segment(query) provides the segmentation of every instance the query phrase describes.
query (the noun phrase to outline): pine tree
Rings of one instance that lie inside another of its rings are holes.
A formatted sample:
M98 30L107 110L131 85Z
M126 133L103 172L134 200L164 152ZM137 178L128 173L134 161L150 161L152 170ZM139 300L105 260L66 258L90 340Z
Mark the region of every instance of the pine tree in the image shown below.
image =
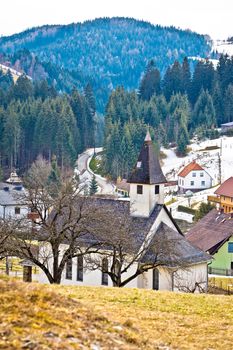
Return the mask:
M90 196L91 196L95 195L98 191L98 184L96 180L96 176L94 175L93 174L92 179L90 183L89 192Z
M53 156L52 158L51 167L51 171L48 179L49 183L52 183L57 186L60 186L61 179L60 178L60 172L58 167L57 162L56 156Z
M23 74L18 79L16 83L12 88L12 89L11 93L13 98L17 100L18 99L22 101L27 99L28 98L33 96L33 87L32 83L27 77L27 76Z
M181 156L182 156L186 155L187 151L187 146L189 142L189 137L187 129L182 123L179 128L179 130L177 140L177 154Z
M191 75L189 63L187 57L185 57L182 64L182 90L181 88L182 93L186 93L188 95L190 94L191 80Z
M192 120L192 124L193 128L195 128L199 126L203 126L207 128L208 129L214 127L216 124L215 110L213 105L213 101L212 98L208 92L209 91L205 91L202 89L197 101L194 107Z
M225 91L224 102L224 122L229 122L233 121L233 86L231 83L227 88L226 93Z
M139 91L139 95L142 100L144 100L149 101L151 97L155 94L160 94L161 90L161 83L160 72L155 67L154 62L152 59L148 64L146 70L142 79L140 83Z

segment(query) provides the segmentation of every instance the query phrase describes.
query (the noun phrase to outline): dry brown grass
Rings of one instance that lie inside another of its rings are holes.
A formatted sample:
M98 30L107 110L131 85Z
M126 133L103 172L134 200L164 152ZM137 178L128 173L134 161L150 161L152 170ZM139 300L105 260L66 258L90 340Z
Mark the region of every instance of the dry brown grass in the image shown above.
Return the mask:
M92 349L93 344L99 345L101 349L166 349L211 350L232 349L233 337L233 296L199 295L149 291L145 290L92 287L44 286L36 284L25 284L21 282L13 281L8 282L0 280L1 301L0 316L0 349Z

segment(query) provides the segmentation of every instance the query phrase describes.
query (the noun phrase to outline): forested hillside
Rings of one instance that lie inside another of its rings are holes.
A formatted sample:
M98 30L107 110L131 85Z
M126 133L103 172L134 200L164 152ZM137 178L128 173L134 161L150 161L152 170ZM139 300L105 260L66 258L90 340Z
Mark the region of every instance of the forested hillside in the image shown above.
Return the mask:
M10 71L5 76L0 70L0 170L3 169L5 174L14 168L20 171L21 174L28 169L33 161L39 156L41 156L50 161L55 155L59 166L67 168L73 165L79 153L88 147L92 147L98 139L98 135L94 135L98 124L95 113L95 100L91 86L88 84L85 88L83 94L76 89L73 89L70 95L59 95L54 88L48 85L46 81L34 83L22 74L14 85Z
M168 66L176 60L182 61L185 56L209 57L211 48L209 41L205 36L171 27L154 26L149 23L128 18L104 18L86 22L61 26L45 26L31 29L13 36L0 38L0 52L5 53L0 56L0 62L9 62L17 69L22 69L35 79L46 79L53 84L59 90L70 92L73 86L84 87L89 81L92 85L97 99L97 109L103 112L110 91L118 85L122 85L127 89L133 89L137 88L142 73L148 61L153 59L157 67L163 74ZM22 50L26 47L30 52Z
M233 121L233 57L221 56L216 70L210 60L198 62L192 76L190 70L188 60L185 58L181 66L177 60L171 67L168 67L162 80L160 73L154 65L153 61L149 63L139 85L139 93L126 91L123 87L117 88L111 95L107 104L105 122L105 149L104 166L105 172L114 178L120 177L127 177L136 161L139 150L145 136L147 126L150 126L152 137L161 145L166 146L170 144L177 145L177 154L181 156L186 154L190 138L195 133L201 138L213 138L218 136L217 126L223 123Z

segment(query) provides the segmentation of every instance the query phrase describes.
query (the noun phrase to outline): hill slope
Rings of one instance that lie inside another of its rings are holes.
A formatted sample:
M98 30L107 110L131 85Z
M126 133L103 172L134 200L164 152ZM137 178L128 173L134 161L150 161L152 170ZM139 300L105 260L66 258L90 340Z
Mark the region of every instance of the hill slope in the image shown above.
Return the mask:
M169 64L173 63L176 59L181 60L186 56L198 56L205 57L209 56L211 49L209 41L205 36L189 31L180 30L173 27L167 27L155 26L145 22L127 18L104 18L75 24L65 25L45 26L31 29L9 37L0 37L0 52L12 54L19 50L26 48L36 55L40 61L45 62L66 70L80 72L93 81L97 96L106 103L107 92L118 85L123 85L127 88L137 88L140 77L148 61L153 58L157 67L163 73ZM67 87L72 88L72 81ZM105 93L101 91L104 87Z
M228 350L232 349L233 320L232 297L228 296L200 295L181 294L132 289L50 286L43 286L36 284L27 284L16 281L0 280L1 307L0 312L0 349L80 349L169 349L183 349L192 350L197 349Z

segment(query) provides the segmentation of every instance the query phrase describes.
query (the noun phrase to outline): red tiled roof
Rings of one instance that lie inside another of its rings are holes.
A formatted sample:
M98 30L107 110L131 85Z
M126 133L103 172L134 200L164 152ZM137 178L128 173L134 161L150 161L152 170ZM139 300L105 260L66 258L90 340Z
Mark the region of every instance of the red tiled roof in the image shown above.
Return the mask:
M182 171L178 174L178 176L183 177L185 177L192 171L204 170L201 166L194 161L192 161L192 162L188 164L188 165L184 167Z
M229 238L233 235L233 219L230 214L220 213L215 209L213 209L199 221L195 226L190 229L186 235L187 240L197 247L205 251L214 252L217 247L223 242Z
M233 177L231 177L228 179L220 185L220 186L215 192L215 194L231 197L233 197Z

